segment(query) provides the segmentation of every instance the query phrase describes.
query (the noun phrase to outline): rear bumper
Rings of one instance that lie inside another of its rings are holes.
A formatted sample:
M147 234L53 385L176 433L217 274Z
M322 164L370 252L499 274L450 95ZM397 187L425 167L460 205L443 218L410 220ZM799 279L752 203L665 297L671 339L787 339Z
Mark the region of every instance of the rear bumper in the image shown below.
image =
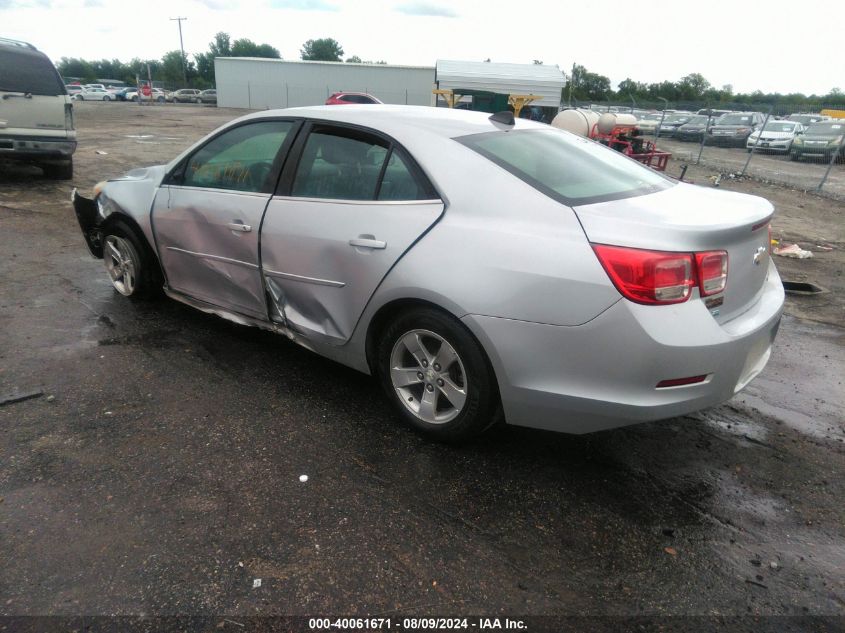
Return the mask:
M516 425L580 434L682 415L722 403L742 389L765 367L780 320L784 294L778 273L771 261L768 278L758 301L741 316L719 325L699 300L666 307L641 306L622 299L589 323L571 328L473 315L462 319L487 349L498 378L506 420ZM704 382L686 386L656 389L660 380L707 375Z
M71 158L77 147L77 142L73 140L38 137L28 137L4 136L0 131L0 158L19 160L65 160Z

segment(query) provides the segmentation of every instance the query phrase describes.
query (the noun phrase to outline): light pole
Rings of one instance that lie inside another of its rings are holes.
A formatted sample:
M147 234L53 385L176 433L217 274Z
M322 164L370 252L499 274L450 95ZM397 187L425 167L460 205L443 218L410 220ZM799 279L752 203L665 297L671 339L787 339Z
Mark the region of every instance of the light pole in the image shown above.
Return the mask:
M179 17L175 18L171 18L170 21L177 21L179 30L180 44L181 58L183 74L183 79L184 85L187 85L186 67L186 63L184 51L181 22L188 19L185 17Z

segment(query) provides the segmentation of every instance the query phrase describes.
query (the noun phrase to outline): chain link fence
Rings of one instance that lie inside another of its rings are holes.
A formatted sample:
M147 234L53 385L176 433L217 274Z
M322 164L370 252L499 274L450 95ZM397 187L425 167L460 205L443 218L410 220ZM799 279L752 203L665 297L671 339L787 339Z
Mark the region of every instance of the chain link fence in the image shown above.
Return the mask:
M594 103L577 105L601 112L608 111L633 114L642 120L641 134L656 144L658 150L671 152L674 159L684 164L699 165L713 170L714 178L745 176L802 190L819 192L845 200L845 105L799 105L783 103L685 103L673 104L668 102L650 104Z

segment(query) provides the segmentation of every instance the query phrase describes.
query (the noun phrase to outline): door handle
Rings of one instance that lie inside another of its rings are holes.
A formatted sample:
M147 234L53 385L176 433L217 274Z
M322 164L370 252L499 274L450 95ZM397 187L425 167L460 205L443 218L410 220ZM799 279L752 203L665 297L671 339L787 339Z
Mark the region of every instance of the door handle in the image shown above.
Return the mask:
M354 239L349 240L349 244L354 247L377 249L386 249L386 242L370 238L359 237Z
M252 227L241 222L235 221L237 222L232 222L227 224L228 228L234 231L242 232L246 233L252 231Z

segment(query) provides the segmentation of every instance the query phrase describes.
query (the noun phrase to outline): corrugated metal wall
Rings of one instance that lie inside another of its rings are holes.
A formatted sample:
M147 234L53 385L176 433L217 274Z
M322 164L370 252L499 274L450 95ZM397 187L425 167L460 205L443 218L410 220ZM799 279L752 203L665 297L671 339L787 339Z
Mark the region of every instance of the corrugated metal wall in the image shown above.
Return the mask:
M252 58L215 58L216 85L219 106L224 107L259 109L322 105L332 93L342 91L366 92L375 96L387 104L433 105L434 68L348 63L289 61Z

